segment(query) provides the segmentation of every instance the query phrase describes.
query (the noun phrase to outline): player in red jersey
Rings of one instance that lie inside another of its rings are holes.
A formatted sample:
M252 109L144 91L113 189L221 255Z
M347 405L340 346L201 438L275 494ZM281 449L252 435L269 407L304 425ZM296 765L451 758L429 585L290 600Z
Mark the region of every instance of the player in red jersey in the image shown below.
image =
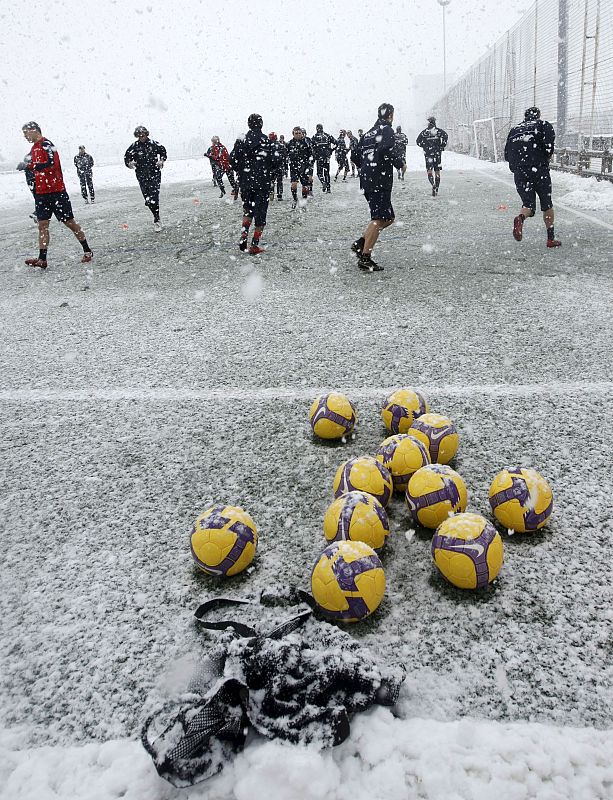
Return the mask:
M26 259L25 264L45 269L47 265L47 250L49 242L49 221L53 215L74 233L83 248L82 264L91 262L93 254L87 242L85 234L74 218L71 203L64 184L59 156L52 142L42 135L40 126L35 122L27 122L22 129L23 135L32 145L30 153L31 161L27 168L33 171L35 208L39 231L39 258Z

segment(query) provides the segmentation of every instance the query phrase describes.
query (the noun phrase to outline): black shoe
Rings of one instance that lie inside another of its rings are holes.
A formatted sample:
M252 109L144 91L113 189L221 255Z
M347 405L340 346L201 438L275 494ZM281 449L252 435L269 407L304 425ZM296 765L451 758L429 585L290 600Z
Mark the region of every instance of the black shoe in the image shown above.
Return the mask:
M436 197L436 189L433 185L432 190L432 196L435 197Z
M370 254L361 254L358 263L359 268L365 271L373 272L378 271L382 271L384 268L372 260Z
M360 238L352 243L351 248L352 252L353 252L360 257L362 254L363 247L365 242L364 237L360 237Z
M220 194L220 199L224 197L226 193L224 192L226 191L222 191Z
M282 201L283 199L282 195L278 195L280 196L277 196L277 201Z
M291 209L294 210L296 209L297 205L297 201L293 200L295 201L292 201Z
M247 240L245 239L246 240L241 240L238 246L239 246L239 249L244 252L245 251L247 250L248 244Z

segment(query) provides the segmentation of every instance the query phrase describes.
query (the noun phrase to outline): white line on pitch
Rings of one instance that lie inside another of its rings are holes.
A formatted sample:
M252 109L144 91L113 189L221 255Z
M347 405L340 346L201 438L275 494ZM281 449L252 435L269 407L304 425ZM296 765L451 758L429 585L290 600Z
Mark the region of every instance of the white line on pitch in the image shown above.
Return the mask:
M613 231L613 225L612 225L583 212L577 210L557 200L554 203L554 208L559 207L575 215L590 221L608 230ZM508 187L512 189L514 185L509 181L489 173L485 171L477 170L479 174L489 177L504 184Z
M87 402L92 401L112 402L117 401L149 401L153 402L168 401L223 401L242 400L251 402L278 400L311 400L321 394L331 391L341 391L353 399L383 399L399 387L283 387L244 388L232 386L199 389L179 388L142 388L136 387L77 389L73 390L57 389L19 389L0 391L0 402L35 403L45 401ZM480 396L499 397L556 396L584 394L589 395L613 395L613 382L555 382L538 384L437 385L416 386L427 395L444 395L461 397Z

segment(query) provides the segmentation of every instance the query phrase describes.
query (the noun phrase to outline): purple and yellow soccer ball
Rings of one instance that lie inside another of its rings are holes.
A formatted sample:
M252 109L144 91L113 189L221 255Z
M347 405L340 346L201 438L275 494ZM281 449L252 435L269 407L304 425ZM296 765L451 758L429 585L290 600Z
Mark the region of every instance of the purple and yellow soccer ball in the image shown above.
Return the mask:
M238 574L250 565L254 558L256 552L258 537L256 525L250 515L239 507L221 504L210 507L195 520L191 533L191 553L197 567L208 575L229 577Z
M549 521L553 508L553 492L548 482L539 472L530 468L515 467L504 469L495 476L489 488L489 501L494 515L498 522L508 529L518 532L533 532L541 528Z
M418 470L410 477L406 491L406 503L413 522L429 529L435 529L451 515L464 512L467 506L468 498L466 486L461 476L449 466L440 464L429 464Z
M427 447L420 441L410 434L396 434L386 438L379 447L375 458L388 469L392 477L394 491L405 491L412 474L424 466L430 463L430 457Z
M374 458L370 456L363 456L345 461L337 470L333 483L334 496L338 497L349 492L356 491L366 492L374 497L385 507L388 503L392 495L393 487L392 477L387 468Z
M382 548L390 532L389 520L385 509L380 502L371 495L360 491L353 491L342 495L333 501L324 515L323 526L324 534L328 542L341 541L361 541L376 549Z
M336 392L319 396L313 402L310 408L309 417L313 433L320 438L330 440L339 439L350 433L355 426L357 417L355 408L351 402L344 394Z
M421 393L409 388L403 388L392 393L386 400L381 413L382 418L387 430L394 434L407 433L415 419L428 411L428 403Z
M322 613L329 619L344 622L356 622L367 617L377 609L383 598L385 590L385 574L378 556L370 546L360 541L337 541L327 546L318 559L312 571L311 580L311 589L313 597Z
M434 563L439 571L448 582L461 589L477 589L484 588L496 578L500 571L504 558L504 549L501 536L490 522L479 514L460 513L446 519L437 529L432 540L431 550Z
M432 463L439 463L446 464L456 455L459 445L459 435L453 421L448 417L434 413L425 413L415 420L409 429L409 433L422 441L428 448Z

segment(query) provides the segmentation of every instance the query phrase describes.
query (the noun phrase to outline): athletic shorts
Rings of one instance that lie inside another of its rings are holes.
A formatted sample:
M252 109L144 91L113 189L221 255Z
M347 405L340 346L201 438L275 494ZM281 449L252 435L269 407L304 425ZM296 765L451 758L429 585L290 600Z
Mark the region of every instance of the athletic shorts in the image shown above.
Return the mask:
M302 186L310 186L309 171L310 167L306 165L302 167L295 167L290 165L290 183L300 182Z
M545 165L520 169L514 171L514 178L517 191L522 201L523 207L529 208L534 212L536 209L536 196L538 196L541 210L544 212L552 208L552 185L549 167Z
M442 169L442 157L441 152L437 154L425 155L425 161L427 170L433 169L439 171Z
M252 218L256 227L264 227L266 224L266 220L269 201L269 194L268 190L265 194L250 192L246 190L241 192L241 198L243 202L243 207L244 215Z
M59 222L71 221L74 217L73 211L69 197L66 191L65 191L42 194L35 194L35 212L38 220L50 220L52 216L56 217Z
M372 220L378 220L389 221L395 219L395 215L391 201L391 189L388 191L376 191L364 192L364 196L369 205Z

